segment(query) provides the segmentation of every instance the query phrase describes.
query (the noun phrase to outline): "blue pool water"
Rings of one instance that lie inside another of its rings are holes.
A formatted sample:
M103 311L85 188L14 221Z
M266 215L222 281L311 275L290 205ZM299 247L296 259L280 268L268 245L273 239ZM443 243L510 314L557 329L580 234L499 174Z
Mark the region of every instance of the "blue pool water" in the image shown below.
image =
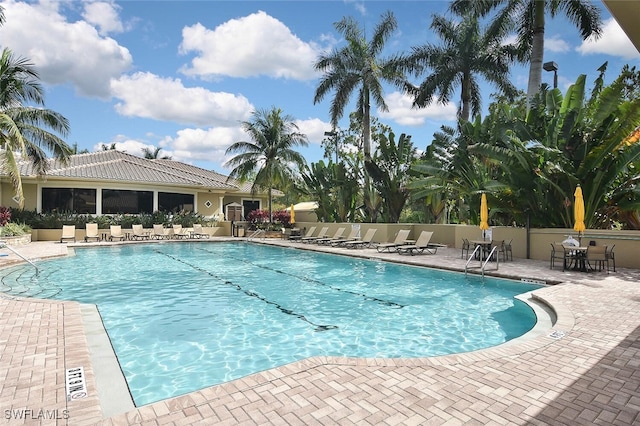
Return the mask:
M248 375L252 373L316 355L362 357L423 357L470 351L497 345L528 332L536 322L534 311L514 296L540 287L535 285L493 278L466 277L462 274L297 250L242 243L213 243L196 242L126 245L75 250L75 256L38 263L41 273L36 276L33 268L27 265L1 271L0 291L14 295L77 301L97 305L136 404L142 405Z

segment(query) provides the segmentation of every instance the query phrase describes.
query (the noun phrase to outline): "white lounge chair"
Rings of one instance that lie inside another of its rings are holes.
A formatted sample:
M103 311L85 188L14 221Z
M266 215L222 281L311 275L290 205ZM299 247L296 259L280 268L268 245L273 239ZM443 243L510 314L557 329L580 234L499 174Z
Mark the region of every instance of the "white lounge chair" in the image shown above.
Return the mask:
M75 229L75 225L63 225L62 234L60 241L61 243L66 242L69 240L76 242Z
M173 224L172 226L173 230L173 234L172 236L177 239L181 239L188 238L189 236L188 232L182 228L182 225L178 224Z
M304 236L300 235L301 236L292 236L288 239L296 241L300 241L305 238L309 238L312 237L315 232L317 228L316 226L311 226L307 231Z
M314 242L314 241L319 239L326 238L327 236L328 231L329 227L323 227L320 231L317 236L303 237L300 241L304 243L309 243Z
M122 232L121 225L110 225L110 241L119 240L121 241L125 239L125 236Z
M192 237L190 238L210 238L209 234L205 232L201 224L194 224L193 227L193 231L190 236Z
M169 230L166 228L161 224L153 224L153 229L150 235L151 240L152 239L169 239L170 235L169 234Z
M101 238L98 232L98 224L96 223L86 223L85 226L85 235L84 240L85 242L89 242L89 240L94 239L97 243Z
M436 254L438 246L432 245L431 246L430 242L433 232L429 231L422 231L415 244L413 244L398 246L396 249L399 254L412 254L410 255L426 253L431 254Z
M411 230L400 230L397 234L395 240L391 243L387 243L377 244L376 248L378 252L382 252L387 251L387 252L396 251L398 246L407 244L406 240L407 240Z
M335 233L332 237L321 238L313 241L314 243L319 244L329 244L334 241L340 240L345 231L345 227L339 227Z
M373 243L373 239L376 232L376 228L369 228L363 238L359 240L347 241L341 244L343 247L350 248L361 248L366 247L371 248Z
M145 230L141 224L133 224L132 227L132 239L135 240L147 240L150 238L149 235L149 231Z

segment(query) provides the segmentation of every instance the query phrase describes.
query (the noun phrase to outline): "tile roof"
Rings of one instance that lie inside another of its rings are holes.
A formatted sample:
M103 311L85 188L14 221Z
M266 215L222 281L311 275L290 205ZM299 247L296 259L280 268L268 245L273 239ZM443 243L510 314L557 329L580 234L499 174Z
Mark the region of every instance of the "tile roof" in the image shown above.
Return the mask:
M231 191L250 192L250 184L244 184L234 180L227 181L227 176L208 170L176 161L156 159L152 160L139 157L116 150L105 150L91 153L72 155L66 165L55 159L49 159L49 169L46 175L52 177L98 180L118 181L200 187L210 189L219 189ZM30 161L20 161L19 166L20 172L23 177L36 177L37 175Z

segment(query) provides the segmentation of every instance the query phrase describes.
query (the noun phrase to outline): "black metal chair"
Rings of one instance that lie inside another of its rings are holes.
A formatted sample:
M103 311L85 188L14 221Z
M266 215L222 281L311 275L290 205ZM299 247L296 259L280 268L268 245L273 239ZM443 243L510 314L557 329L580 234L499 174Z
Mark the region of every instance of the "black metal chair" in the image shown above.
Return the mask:
M502 250L504 255L505 260L509 260L513 261L512 244L512 239L507 242L503 242L503 246Z
M470 246L471 245L468 239L464 238L463 237L463 242L462 249L461 258L465 258L465 252L467 257L469 256Z
M575 258L570 249L566 247L560 243L551 243L551 248L550 269L554 268L556 260L562 260L563 270L564 271L569 268L570 268Z
M589 245L586 254L586 259L590 270L591 269L601 271L605 268L605 263L607 273L609 273L609 259L606 254L607 250L607 246L599 246L595 245L593 246Z
M607 247L606 251L606 255L608 259L608 261L612 262L614 272L616 272L616 267L614 250L615 244L610 247Z

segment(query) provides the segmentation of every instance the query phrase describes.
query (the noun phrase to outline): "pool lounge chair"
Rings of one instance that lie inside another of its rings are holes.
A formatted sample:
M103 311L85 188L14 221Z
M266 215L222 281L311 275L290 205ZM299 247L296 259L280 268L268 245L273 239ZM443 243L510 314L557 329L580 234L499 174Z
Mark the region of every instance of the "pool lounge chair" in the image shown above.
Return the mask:
M153 230L149 237L152 239L169 239L170 237L169 233L169 229L165 228L164 225L160 224L154 224L153 226Z
M346 242L349 241L353 241L358 239L358 235L360 232L360 228L355 226L352 226L352 228L348 236L346 237L336 239L333 241L329 242L330 245L335 247L336 246L340 246Z
M110 241L118 240L122 241L125 240L125 236L122 232L121 225L110 225L110 238L109 236Z
M397 247L397 252L400 254L408 254L412 255L425 253L430 254L436 254L438 247L430 244L430 242L433 232L429 231L422 231L415 244L404 245Z
M89 240L94 239L97 243L101 238L98 232L98 224L96 223L86 223L85 226L85 235L84 240L85 242L89 242Z
M62 234L61 238L60 239L60 243L66 242L69 240L73 240L71 241L76 242L75 231L75 225L63 225Z
M387 243L377 244L376 248L378 252L389 252L396 251L399 246L407 244L406 240L407 240L411 230L400 230L397 234L395 240L391 243Z
M315 232L317 228L316 226L311 226L304 236L300 235L301 236L292 236L288 239L296 241L300 241L305 238L309 238L312 237Z
M191 233L190 237L192 238L196 238L200 239L201 238L210 238L209 234L205 232L201 224L194 224L193 226L193 230Z
M373 243L373 238L376 232L376 228L370 228L365 234L363 238L359 240L347 241L341 244L343 247L350 248L371 248Z
M329 244L333 241L337 241L342 238L343 233L344 235L345 227L341 227L336 230L335 234L331 237L321 238L314 241L313 242L317 244Z
M178 224L174 224L172 225L173 233L172 237L176 239L181 239L188 238L189 234L182 227L182 225Z
M141 224L134 224L133 223L132 228L133 233L131 238L134 240L148 240L149 238L149 231L145 230Z
M300 240L301 242L305 243L309 243L313 242L318 239L326 238L327 236L328 231L329 227L323 227L320 231L317 236L313 237L314 236L309 237L305 237Z

